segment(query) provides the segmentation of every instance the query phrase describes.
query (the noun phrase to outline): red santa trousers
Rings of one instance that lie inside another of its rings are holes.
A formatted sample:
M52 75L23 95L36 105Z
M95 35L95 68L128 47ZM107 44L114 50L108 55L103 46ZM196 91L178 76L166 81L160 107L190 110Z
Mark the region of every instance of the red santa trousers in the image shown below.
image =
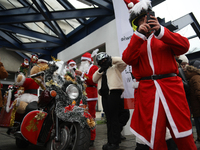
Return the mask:
M95 120L96 116L96 106L97 100L93 100L95 101L87 101L88 105L88 110L91 115ZM96 135L96 129L92 129L94 130L91 130L91 140L93 140L94 142Z

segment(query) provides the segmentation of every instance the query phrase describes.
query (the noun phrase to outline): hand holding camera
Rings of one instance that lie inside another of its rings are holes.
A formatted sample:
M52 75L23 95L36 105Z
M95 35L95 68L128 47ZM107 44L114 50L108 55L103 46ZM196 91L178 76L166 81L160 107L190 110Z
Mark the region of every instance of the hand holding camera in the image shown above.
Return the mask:
M151 17L155 17L155 15L154 11L150 11L148 12L147 13L147 23L151 23L152 22L150 21L155 19ZM155 26L150 24L149 24L152 29L153 27Z
M149 11L145 17L141 18L138 22L138 27L139 25L138 31L148 37L153 31L159 31L160 27L160 25L156 17L155 18L155 13L153 11Z
M150 28L150 30L158 31L160 29L160 25L156 17L155 18L155 13L153 11L149 11L147 14L147 23L149 24Z

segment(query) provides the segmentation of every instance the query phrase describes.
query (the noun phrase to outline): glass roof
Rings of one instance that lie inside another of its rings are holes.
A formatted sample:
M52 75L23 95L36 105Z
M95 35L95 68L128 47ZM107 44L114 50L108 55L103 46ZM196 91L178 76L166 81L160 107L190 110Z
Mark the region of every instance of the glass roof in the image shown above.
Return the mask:
M112 4L112 0L92 0L92 2L89 2L86 0L35 0L0 0L0 15L1 19L0 26L0 35L2 33L1 39L0 46L9 47L9 49L15 49L19 51L22 49L22 53L27 50L33 53L50 53L49 50L58 48L61 46L65 47L69 40L71 40L71 44L80 39L83 38L83 33L85 34L83 29L87 27L87 32L85 36L101 26L106 23L105 20L103 24L96 26L95 24L95 28L91 30L91 24L96 23L93 21L100 21L108 16L109 20L107 21L114 19L114 13ZM73 35L78 33L78 32L84 32L77 34L81 37Z
M29 53L34 53L44 55L50 55L53 53L57 53L75 43L115 18L113 5L111 0L0 0L0 46L15 50L22 51L22 54L25 50ZM152 0L152 5L154 2L154 5L161 3L166 0Z
M56 21L61 27L61 29L66 35L72 31L76 28L81 25L76 19L67 19L63 20L56 20ZM58 36L55 33L42 22L36 22L32 23L24 23L24 24L26 27L35 31L47 34L54 36ZM57 1L55 0L44 0L44 3L50 12L61 11L63 11L67 9L73 9L71 8L66 8ZM72 5L75 9L94 8L98 7L93 4L83 0L68 0ZM19 8L23 8L24 7L22 4L15 0L0 0L1 6L7 9ZM39 11L35 5L32 0L27 0L35 9ZM20 42L24 42L27 40L23 40L22 36L21 38L18 39L22 41ZM87 20L90 18L86 18Z

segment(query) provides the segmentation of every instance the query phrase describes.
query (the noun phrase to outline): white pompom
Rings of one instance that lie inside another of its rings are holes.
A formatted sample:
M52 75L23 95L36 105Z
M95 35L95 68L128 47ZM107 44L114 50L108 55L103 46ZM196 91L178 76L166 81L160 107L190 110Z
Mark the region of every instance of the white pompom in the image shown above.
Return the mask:
M96 56L99 50L100 49L96 49L92 52L91 57L92 57Z
M129 8L132 8L134 5L133 1L132 3L131 1L128 5Z

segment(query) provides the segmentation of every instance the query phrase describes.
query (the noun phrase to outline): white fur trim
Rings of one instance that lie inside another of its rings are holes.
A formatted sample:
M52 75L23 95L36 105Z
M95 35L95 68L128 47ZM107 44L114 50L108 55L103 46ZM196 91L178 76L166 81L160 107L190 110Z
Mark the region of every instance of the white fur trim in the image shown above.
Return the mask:
M146 37L146 36L141 33L137 31L135 31L135 33L136 35L144 40L148 39Z
M38 63L48 63L48 61L43 59L38 59Z
M85 57L81 57L81 60L87 60L91 62L91 58Z
M164 33L164 27L162 26L159 28L161 29L159 35L154 37L158 38L156 39L161 39L163 37Z
M130 13L134 12L136 14L140 14L141 10L143 9L147 10L150 5L151 7L151 1L149 0L141 0L140 2L136 3L132 9L130 9Z
M71 61L68 65L72 64L76 64L76 63L72 61L72 63Z
M38 101L38 96L32 94L26 93L25 93L21 95L20 100L21 101L23 101L29 103L34 101Z
M12 95L12 89L9 89L8 94L8 96L6 106L6 112L9 113L11 109L9 106L10 106L11 99Z
M20 86L23 85L24 81L25 83L26 78L23 74L19 74L22 75L22 80L20 82L16 82L16 85Z
M129 8L132 8L134 6L133 2L130 2L128 5Z

